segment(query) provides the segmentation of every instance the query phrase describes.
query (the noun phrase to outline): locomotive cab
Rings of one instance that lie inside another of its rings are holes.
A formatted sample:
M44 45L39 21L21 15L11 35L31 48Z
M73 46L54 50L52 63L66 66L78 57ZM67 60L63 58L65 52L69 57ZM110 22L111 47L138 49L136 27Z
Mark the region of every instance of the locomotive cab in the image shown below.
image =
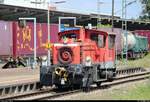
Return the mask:
M53 61L51 66L46 68L47 67L41 67L40 74L40 81L42 85L46 85L46 86L50 85L54 85L58 87L72 87L76 86L81 87L87 87L96 82L98 86L99 86L102 81L105 81L112 80L115 75L116 68L115 63L115 34L97 30L87 29L82 28L78 30L74 30L66 31L58 33L59 37L59 43L54 43L52 49L52 56Z

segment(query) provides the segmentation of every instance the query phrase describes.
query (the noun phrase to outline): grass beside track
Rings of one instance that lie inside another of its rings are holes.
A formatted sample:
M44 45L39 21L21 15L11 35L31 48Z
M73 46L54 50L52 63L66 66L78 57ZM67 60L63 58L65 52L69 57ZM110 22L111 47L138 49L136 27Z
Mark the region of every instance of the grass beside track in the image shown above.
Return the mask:
M144 81L131 83L119 85L118 86L114 86L114 87L102 90L98 90L93 92L86 93L82 93L75 95L69 96L58 98L55 99L58 100L150 100L150 79Z
M128 60L125 64L125 60L118 60L117 62L117 66L121 68L121 66L132 67L139 67L150 68L150 53L147 54L147 55L142 58L137 59L133 60Z
M119 93L121 94L115 94L111 96L113 98L111 99L124 100L150 100L150 79L149 82L136 85L135 86L135 87L130 89L130 88L127 89L125 93L121 92L120 92L119 91L115 93Z

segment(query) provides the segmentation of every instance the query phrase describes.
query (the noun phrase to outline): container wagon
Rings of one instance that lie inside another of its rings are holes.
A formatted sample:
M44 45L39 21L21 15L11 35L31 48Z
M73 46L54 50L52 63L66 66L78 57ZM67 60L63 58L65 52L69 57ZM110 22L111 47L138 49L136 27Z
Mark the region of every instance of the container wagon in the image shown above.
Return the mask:
M29 60L33 58L33 51L34 45L33 30L34 26L33 23L29 22L28 22L26 27L24 28L20 28L17 22L0 21L0 32L1 30L0 37L0 58L2 61L6 61L5 59L10 57L10 56L15 58L19 56L25 58L27 58L28 61L27 62L29 62ZM37 23L37 37L36 35L37 43L37 57L40 56L47 55L47 49L45 48L45 44L48 42L47 37L48 39L47 28L47 24L45 23ZM57 36L58 32L58 25L56 24L51 24L50 29L51 43L57 42L58 40Z

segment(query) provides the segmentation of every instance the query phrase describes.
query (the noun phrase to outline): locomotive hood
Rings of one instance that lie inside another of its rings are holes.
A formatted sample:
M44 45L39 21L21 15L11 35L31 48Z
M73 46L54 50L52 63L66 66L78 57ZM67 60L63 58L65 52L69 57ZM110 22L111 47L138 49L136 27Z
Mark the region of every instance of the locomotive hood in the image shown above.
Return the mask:
M56 43L52 45L54 45L54 47L76 47L81 45L78 43Z

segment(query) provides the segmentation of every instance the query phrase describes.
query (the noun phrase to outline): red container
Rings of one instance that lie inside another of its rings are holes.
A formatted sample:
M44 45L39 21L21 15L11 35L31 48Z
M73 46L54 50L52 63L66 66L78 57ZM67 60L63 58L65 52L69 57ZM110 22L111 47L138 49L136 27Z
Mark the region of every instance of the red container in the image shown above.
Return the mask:
M18 24L19 23L15 22L13 24L13 55L15 56L19 55L21 56L25 55L23 56L33 55L34 49L34 27L33 23L29 22L28 22L26 27L24 28L19 28ZM42 55L48 54L47 53L47 48L46 50L45 45L48 41L47 24L45 23L37 23L36 27L37 31L36 37L37 41L37 56ZM57 36L58 32L58 25L56 24L51 24L50 31L51 43L57 42L58 40Z
M0 56L5 56L12 55L12 22L0 21Z
M135 30L134 32L135 34L144 36L148 38L148 42L150 46L150 43L150 30ZM149 51L150 49L150 48L149 46Z

